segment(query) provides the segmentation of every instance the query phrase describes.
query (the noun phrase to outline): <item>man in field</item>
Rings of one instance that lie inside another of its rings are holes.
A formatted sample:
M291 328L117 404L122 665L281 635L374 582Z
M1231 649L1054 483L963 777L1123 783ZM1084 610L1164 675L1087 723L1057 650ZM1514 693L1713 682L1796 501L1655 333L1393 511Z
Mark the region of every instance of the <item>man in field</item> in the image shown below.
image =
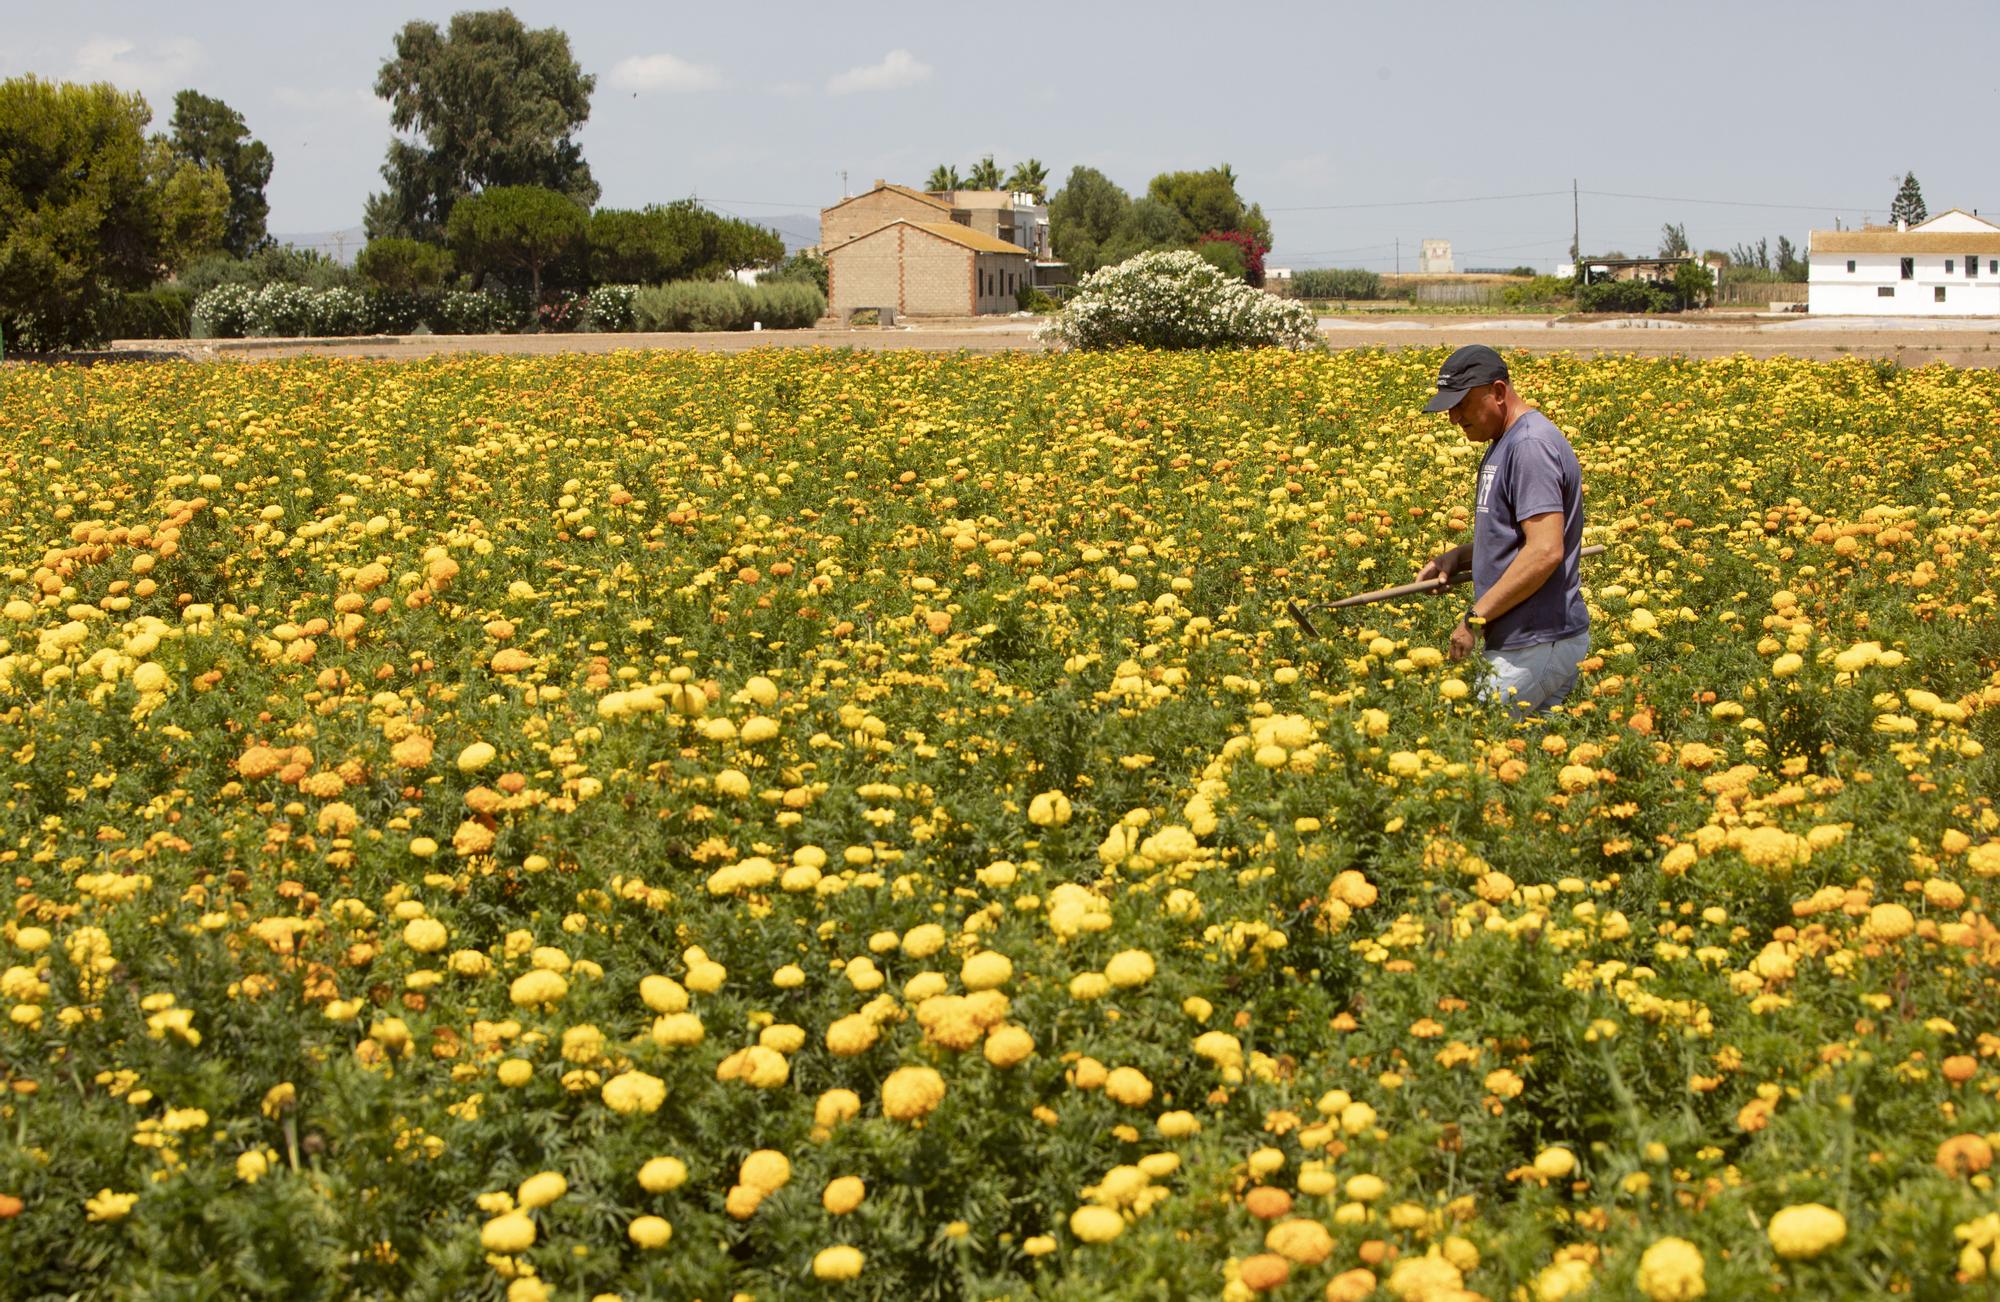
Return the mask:
M1583 523L1579 461L1560 429L1520 397L1499 354L1483 345L1467 345L1447 358L1425 411L1446 413L1471 441L1487 445L1477 473L1472 541L1442 552L1419 571L1418 580L1436 580L1442 593L1453 574L1470 569L1473 598L1451 634L1448 655L1455 661L1470 655L1482 635L1492 671L1487 690L1523 715L1543 712L1561 702L1573 687L1589 647L1589 614L1580 593L1580 553Z

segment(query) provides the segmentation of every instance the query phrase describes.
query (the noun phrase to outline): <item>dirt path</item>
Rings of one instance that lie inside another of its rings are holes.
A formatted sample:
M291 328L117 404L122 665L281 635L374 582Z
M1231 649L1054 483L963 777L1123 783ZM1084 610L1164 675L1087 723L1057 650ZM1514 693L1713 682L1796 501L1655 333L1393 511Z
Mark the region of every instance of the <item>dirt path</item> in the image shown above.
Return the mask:
M1562 321L1550 318L1397 317L1322 318L1321 331L1331 348L1438 348L1475 341L1501 348L1552 354L1718 357L1738 355L1826 360L1849 356L1889 360L1911 367L1937 362L1966 367L2000 366L2000 320L1888 322L1860 319ZM109 352L155 355L168 352L194 360L261 360L294 356L411 359L460 354L536 355L666 349L730 352L779 347L822 347L864 350L909 349L987 353L1042 350L1033 322L1005 319L995 322L943 322L896 329L819 329L757 332L422 336L310 340L263 339L191 342L117 341Z

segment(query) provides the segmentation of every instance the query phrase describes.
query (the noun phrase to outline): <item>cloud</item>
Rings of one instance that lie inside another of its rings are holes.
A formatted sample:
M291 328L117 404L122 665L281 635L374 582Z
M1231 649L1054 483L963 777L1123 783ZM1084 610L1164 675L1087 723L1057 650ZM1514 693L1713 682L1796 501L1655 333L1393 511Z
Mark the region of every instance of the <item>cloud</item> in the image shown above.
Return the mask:
M274 99L283 106L316 115L354 116L386 120L390 116L391 105L368 89L307 89L288 85L278 87L273 93Z
M894 90L927 81L932 75L932 68L904 49L890 50L877 64L856 67L830 78L827 83L828 92L836 95L867 91Z
M608 77L611 87L631 91L658 91L686 93L717 89L724 85L723 75L715 68L691 63L668 52L627 58L615 65Z
M96 37L79 46L71 61L72 77L87 82L109 82L124 89L169 93L186 85L189 74L204 61L201 44L187 37L174 38L143 47L131 40L114 37Z

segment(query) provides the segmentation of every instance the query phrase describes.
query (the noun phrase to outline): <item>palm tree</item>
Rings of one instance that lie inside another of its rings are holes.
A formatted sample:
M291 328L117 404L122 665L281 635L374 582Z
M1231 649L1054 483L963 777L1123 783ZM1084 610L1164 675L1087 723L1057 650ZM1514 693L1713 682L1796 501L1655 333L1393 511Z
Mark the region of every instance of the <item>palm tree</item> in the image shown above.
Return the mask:
M996 190L1003 188L1004 178L1002 172L992 155L988 154L972 167L966 179L966 188L976 190Z
M1047 186L1047 168L1037 159L1031 158L1015 165L1007 180L1007 188L1013 191L1033 193L1038 203L1045 201Z
M926 189L933 192L952 191L963 187L961 178L956 169L948 164L941 164L934 168L927 181Z

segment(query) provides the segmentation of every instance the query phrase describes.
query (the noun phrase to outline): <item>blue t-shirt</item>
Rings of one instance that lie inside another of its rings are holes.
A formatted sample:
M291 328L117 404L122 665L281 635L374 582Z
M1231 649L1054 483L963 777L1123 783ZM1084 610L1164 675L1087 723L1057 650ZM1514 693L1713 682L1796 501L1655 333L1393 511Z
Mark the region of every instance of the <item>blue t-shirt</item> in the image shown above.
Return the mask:
M1564 560L1542 586L1510 610L1490 620L1485 627L1485 644L1491 650L1509 650L1557 641L1588 629L1590 617L1580 592L1580 557L1583 517L1579 462L1562 432L1542 414L1532 410L1520 417L1483 455L1477 478L1473 532L1473 583L1475 599L1497 583L1526 540L1521 521L1550 511L1563 514Z

